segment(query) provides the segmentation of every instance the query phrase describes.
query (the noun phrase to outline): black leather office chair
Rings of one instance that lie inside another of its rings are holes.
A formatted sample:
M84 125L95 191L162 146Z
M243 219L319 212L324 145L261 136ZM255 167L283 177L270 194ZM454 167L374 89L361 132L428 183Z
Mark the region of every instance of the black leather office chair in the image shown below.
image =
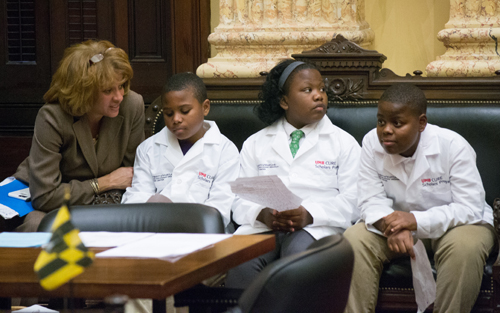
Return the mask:
M261 272L247 289L243 291L238 289L201 287L191 289L176 295L176 306L188 305L190 312L222 312L221 308L226 304L233 303L234 299L238 299L238 305L227 312L242 313L257 312L261 313L300 312L343 312L347 302L353 267L354 256L351 246L342 235L333 235L321 239L314 243L304 252L277 260L269 265Z
M231 312L241 312L245 313L254 312L271 312L275 313L284 312L343 312L347 301L352 273L354 257L350 244L340 234L323 238L313 244L304 252L277 261L271 264L263 270L241 296L238 302L238 307Z
M140 232L175 233L225 233L223 219L219 211L212 207L201 204L191 203L143 203L141 204L126 204L92 205L74 206L70 207L71 219L73 225L81 231ZM53 210L42 219L37 231L42 232L49 232L59 210ZM166 312L165 300L153 300L153 312ZM51 299L49 306L56 309L62 308L62 299ZM82 306L82 300L79 305Z
M176 233L224 233L224 226L222 217L220 213L217 209L202 204L190 203L144 203L140 204L123 204L75 206L70 207L71 219L74 226L82 231L140 232ZM50 232L52 224L57 214L58 210L54 210L47 214L42 220L38 228L38 232Z

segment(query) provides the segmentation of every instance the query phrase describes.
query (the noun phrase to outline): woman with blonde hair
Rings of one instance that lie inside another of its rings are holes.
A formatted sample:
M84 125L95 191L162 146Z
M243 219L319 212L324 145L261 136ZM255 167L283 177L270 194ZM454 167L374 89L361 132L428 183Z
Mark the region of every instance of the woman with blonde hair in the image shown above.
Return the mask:
M130 90L130 82L133 72L126 53L109 42L88 40L80 44L73 45L65 50L64 56L52 80L50 88L43 97L46 103L39 111L36 119L32 144L29 156L22 162L14 175L15 178L28 184L34 211L27 215L18 231L35 231L45 213L60 207L63 202L65 188L69 187L71 194L70 205L91 204L99 194L114 189L124 189L131 185L136 147L144 140L144 103L141 96Z

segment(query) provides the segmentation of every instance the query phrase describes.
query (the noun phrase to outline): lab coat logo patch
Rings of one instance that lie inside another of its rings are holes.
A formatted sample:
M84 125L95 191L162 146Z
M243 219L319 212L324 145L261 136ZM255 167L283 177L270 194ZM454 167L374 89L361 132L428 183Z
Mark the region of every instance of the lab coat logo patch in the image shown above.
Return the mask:
M328 161L316 160L314 164L315 166L315 168L326 170L338 169L338 167L337 162L333 161Z
M278 165L274 163L269 163L271 164L258 164L257 167L259 171L266 171L264 170L279 168L279 166Z
M446 180L441 176L433 178L425 178L421 179L421 182L423 187L428 186L436 186L440 184L448 184L451 182L448 180Z
M198 175L198 179L208 183L212 183L213 179L213 176L207 174L200 171Z
M163 181L168 178L172 178L172 173L166 173L168 174L154 175L153 176L154 183L155 182Z
M390 181L393 180L397 180L395 181L400 180L396 177L391 175L392 176L378 174L379 178L380 179L384 182Z

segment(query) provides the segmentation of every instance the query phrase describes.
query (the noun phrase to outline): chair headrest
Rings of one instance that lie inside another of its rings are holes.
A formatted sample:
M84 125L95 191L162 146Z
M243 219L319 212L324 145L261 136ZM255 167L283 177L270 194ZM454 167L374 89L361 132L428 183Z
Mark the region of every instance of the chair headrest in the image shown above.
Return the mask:
M283 258L267 266L244 292L239 301L239 307L245 312L343 312L347 301L352 271L354 256L349 243L340 234L326 237L311 245L310 249L298 254Z
M169 233L171 232L194 233L224 233L224 224L220 212L215 208L201 204L191 203L142 203L140 204L119 204L74 206L70 208L71 218L73 225L82 231L151 232ZM57 209L46 215L39 226L37 231L50 231L51 226L57 214Z

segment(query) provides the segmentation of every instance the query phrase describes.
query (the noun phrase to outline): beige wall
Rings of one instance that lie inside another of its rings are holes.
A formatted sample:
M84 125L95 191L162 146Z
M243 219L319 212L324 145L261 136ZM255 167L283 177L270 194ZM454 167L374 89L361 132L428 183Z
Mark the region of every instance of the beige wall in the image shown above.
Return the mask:
M420 70L425 73L425 67L446 51L442 43L437 40L437 34L449 20L449 14L450 4L449 0L366 0L366 19L375 33L374 43L371 48L387 56L387 60L383 66L389 68L397 74L402 76L415 70ZM211 0L211 22L212 32L219 22L219 0ZM211 56L215 55L214 48Z
M214 28L218 26L219 22L219 0L210 0L211 6L211 29L213 33ZM212 48L212 56L214 56L214 52Z

